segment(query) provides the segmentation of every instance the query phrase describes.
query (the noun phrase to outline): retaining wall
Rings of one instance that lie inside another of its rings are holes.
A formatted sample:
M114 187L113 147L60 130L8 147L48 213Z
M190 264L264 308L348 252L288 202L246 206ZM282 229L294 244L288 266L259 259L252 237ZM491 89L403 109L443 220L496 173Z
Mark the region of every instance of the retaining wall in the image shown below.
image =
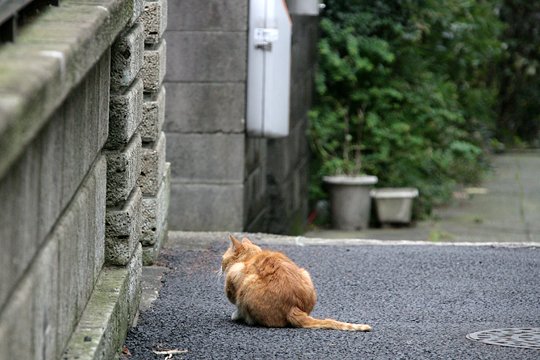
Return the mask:
M169 165L165 163L165 136L161 129L164 116L164 91L161 85L165 71L165 43L152 26L165 29L167 12L154 10L159 1L128 0L62 0L59 7L49 6L31 23L21 29L15 43L0 45L0 204L0 355L0 359L52 359L113 358L138 310L142 262L153 262L166 233L169 186Z

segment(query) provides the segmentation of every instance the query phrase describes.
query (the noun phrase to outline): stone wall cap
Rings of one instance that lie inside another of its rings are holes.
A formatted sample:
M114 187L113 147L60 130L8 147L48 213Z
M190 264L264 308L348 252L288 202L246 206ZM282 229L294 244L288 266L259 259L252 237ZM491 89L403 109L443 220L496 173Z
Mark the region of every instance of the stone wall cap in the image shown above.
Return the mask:
M60 7L49 7L35 21L21 29L16 43L0 46L0 150L0 179L15 160L43 127L50 116L62 103L73 88L77 86L87 73L98 61L120 32L126 25L132 16L133 0L62 0Z

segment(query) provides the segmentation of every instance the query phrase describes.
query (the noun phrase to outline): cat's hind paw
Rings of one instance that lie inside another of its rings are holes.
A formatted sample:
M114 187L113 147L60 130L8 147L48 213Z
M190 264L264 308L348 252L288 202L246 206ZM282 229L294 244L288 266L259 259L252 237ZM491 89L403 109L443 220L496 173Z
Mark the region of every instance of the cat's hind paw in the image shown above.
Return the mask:
M240 315L238 309L237 309L232 313L231 318L232 321L236 321L240 320Z

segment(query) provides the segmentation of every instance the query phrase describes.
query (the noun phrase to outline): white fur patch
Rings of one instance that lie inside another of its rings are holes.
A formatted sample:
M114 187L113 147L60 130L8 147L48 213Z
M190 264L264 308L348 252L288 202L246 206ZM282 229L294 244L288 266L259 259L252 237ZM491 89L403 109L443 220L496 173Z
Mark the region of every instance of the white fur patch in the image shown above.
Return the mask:
M228 271L227 274L231 279L235 280L240 276L241 276L243 271L245 267L244 263L238 262L240 263L236 263L231 266Z
M311 278L309 274L305 269L301 269L301 274L302 272L303 277L311 283L312 282Z
M237 309L232 313L231 318L231 320L236 321L240 319L240 314L238 309Z

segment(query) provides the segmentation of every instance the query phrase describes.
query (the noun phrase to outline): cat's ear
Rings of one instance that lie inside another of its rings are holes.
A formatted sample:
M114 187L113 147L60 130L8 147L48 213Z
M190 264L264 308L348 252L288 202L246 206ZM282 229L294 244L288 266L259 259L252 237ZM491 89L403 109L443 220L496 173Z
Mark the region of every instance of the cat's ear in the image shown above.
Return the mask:
M253 243L246 237L245 236L242 240L242 244L251 245L253 245Z
M242 243L235 237L231 234L229 234L229 239L230 239L235 250L237 250L242 247Z

